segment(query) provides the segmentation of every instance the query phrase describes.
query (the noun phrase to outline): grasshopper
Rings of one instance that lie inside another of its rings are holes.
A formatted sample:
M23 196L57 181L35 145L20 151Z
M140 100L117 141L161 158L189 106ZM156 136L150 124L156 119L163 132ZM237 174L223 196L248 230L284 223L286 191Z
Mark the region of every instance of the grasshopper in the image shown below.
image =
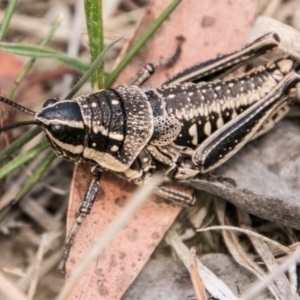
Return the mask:
M92 180L81 204L76 224L69 234L63 256L63 261L67 258L70 246L77 230L82 221L91 210L103 171L110 170L124 178L139 185L145 185L156 172L163 173L166 181L187 179L210 172L222 164L235 154L248 142L267 132L286 114L297 97L297 86L300 82L299 62L290 57L275 60L236 77L221 79L226 75L247 62L279 46L280 39L277 33L269 33L236 52L227 54L192 67L174 77L161 86L144 86L145 81L152 75L157 67L174 63L180 54L182 38L175 54L172 58L148 64L140 71L130 84L100 91L68 100L57 101L53 99L47 100L39 112L32 111L1 96L0 100L34 117L32 121L16 123L1 129L1 131L24 125L34 124L41 127L50 146L56 155L76 163L87 162L92 165ZM167 188L162 185L156 188L156 194L186 206L193 206L196 200L193 196Z

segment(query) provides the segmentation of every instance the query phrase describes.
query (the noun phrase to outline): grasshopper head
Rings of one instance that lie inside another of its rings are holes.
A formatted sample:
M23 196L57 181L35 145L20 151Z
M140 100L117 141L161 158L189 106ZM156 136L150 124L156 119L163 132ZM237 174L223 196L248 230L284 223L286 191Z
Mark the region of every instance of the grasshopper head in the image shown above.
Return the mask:
M42 128L44 130L46 138L50 146L56 155L60 156L70 161L81 161L84 148L85 129L82 117L78 104L74 101L70 100L60 101L59 102L54 99L49 99L44 104L43 109L35 114L35 119Z
M21 126L30 125L34 124L41 126L45 134L47 140L50 146L56 155L60 156L70 161L82 161L84 145L85 130L84 125L79 107L75 101L69 100L57 102L55 99L50 99L45 102L43 107L40 112L35 112L24 107L10 100L0 96L0 101L12 106L21 111L34 117L34 120L24 122L20 122L4 127L0 128L0 132L6 130Z

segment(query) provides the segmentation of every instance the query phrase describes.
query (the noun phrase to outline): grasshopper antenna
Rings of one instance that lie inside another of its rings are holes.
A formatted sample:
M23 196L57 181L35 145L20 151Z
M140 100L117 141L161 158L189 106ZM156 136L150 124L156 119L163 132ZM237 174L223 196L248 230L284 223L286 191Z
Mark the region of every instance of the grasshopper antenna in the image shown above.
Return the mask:
M32 116L35 116L36 112L33 111L25 107L20 105L15 102L4 97L0 96L0 102L2 102L17 109L18 110ZM29 121L19 122L0 128L0 132L1 132L18 127L28 125L39 125L39 122L35 120L31 120Z

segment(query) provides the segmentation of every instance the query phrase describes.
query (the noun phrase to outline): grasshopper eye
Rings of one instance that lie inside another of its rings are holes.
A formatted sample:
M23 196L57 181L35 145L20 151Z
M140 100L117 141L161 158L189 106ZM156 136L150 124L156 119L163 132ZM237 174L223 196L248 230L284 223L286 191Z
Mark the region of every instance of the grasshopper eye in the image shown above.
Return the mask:
M43 106L44 107L46 107L53 104L57 102L57 100L55 99L49 99L47 100L46 100Z
M68 133L67 128L65 125L57 124L55 124L50 126L50 130L54 138L59 139L57 140L61 140L65 138Z

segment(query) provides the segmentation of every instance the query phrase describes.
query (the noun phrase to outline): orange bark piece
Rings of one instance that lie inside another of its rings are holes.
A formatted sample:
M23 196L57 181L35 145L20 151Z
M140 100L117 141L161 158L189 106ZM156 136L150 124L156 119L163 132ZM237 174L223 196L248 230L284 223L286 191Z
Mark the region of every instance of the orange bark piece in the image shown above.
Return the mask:
M23 64L21 60L14 55L8 53L0 52L0 95L5 96L14 81L23 69ZM3 127L11 123L16 110L6 104L0 103L0 127ZM6 148L10 143L11 132L3 132L0 137L0 151Z
M1 64L0 73L0 78L6 77L10 76L16 78L22 70L24 65L22 61L16 56L12 54L8 53L0 52L0 60Z
M166 79L187 67L231 51L236 50L243 46L255 17L257 1L228 0L218 1L208 0L210 1L189 0L181 3L178 7L117 80L117 85L127 83L143 65L163 57L170 57L176 47L176 37L182 34L185 38L182 55L178 62L173 68L161 70L146 84L160 84ZM133 218L129 225L120 232L84 275L69 299L120 299L143 267L159 242L180 211L180 207L152 201L157 197L153 196L138 212ZM135 187L119 179L111 174L104 174L100 185L103 195L98 198L94 205L91 215L87 216L77 235L67 266L67 278L95 240L101 235L117 215L132 193ZM68 214L68 227L72 226L74 218L90 178L88 166L80 166L75 170L70 199L70 208ZM138 26L131 45L140 35L167 6L171 1L154 1L150 3L142 20Z

